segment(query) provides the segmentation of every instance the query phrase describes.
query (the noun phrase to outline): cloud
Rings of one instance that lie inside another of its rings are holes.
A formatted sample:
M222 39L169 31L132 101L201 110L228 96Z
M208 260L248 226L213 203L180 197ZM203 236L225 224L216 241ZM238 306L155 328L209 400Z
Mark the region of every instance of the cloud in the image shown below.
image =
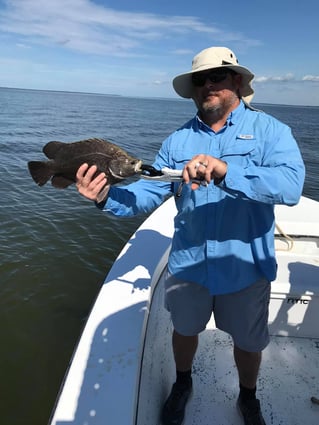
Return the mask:
M255 83L259 83L276 82L287 82L295 80L293 74L289 73L283 76L267 76L269 77L264 76L256 77L254 80Z
M254 79L254 83L270 83L277 82L282 83L295 81L296 83L297 81L302 82L306 81L313 82L319 82L319 76L307 75L306 75L300 79L295 78L293 74L292 73L288 73L282 76L267 76L269 77L263 76L258 76Z
M319 82L319 76L307 75L306 75L302 78L302 81Z
M31 47L23 43L16 43L16 46L19 48L25 49L29 49Z
M175 55L179 55L183 56L184 55L189 56L193 55L193 51L190 49L177 49L171 52Z
M178 53L178 42L185 46L185 37L193 37L194 33L204 37L212 35L215 40L231 41L245 45L259 44L259 41L246 39L242 34L223 31L210 23L207 24L197 17L187 16L165 16L148 13L143 13L120 11L106 7L89 0L49 0L44 4L38 0L4 0L5 7L0 14L0 31L20 36L25 44L50 44L86 53L118 56L147 54L148 42L161 41L173 39Z

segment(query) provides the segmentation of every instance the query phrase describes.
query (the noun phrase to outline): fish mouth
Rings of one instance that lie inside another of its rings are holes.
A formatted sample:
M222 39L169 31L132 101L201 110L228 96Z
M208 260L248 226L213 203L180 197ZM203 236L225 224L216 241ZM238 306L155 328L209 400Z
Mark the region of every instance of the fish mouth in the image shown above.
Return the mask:
M142 165L143 163L140 159L136 164L134 170L137 173L142 173L143 170Z
M130 168L130 172L128 174L124 173L122 175L122 170L120 173L116 173L110 166L109 170L112 176L118 179L122 179L122 180L129 176L133 175L135 173L138 174L142 173L143 170L142 165L143 164L142 160L138 160L134 166L134 168ZM132 170L134 170L134 172L133 174Z

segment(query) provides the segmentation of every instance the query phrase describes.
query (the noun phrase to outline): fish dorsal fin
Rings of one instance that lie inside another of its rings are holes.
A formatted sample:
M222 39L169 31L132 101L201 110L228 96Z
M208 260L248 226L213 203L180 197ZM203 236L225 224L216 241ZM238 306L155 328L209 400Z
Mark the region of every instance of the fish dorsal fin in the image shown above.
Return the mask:
M55 159L56 156L58 152L62 146L65 146L65 143L57 141L51 141L44 146L43 151L46 156L50 159Z

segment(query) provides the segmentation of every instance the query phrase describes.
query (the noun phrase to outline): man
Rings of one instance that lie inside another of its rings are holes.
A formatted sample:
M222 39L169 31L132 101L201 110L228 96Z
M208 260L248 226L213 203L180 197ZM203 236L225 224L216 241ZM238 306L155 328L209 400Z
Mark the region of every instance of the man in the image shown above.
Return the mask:
M153 165L159 169L166 167L183 170L184 184L142 181L120 188L110 187L107 198L99 207L115 215L130 215L150 210L160 204L168 193L174 192L178 211L175 221L175 231L168 263L165 303L171 314L174 330L172 339L176 370L176 380L162 410L162 424L167 425L179 425L183 422L186 403L192 390L191 368L198 342L198 334L203 331L212 313L218 328L231 334L234 344L234 356L239 378L239 394L237 405L246 425L265 425L259 401L256 397L256 386L262 351L269 342L267 323L270 286L276 275L276 264L274 248L274 204L295 205L301 196L305 171L299 150L289 128L269 115L252 109L249 104L254 92L250 84L254 76L247 68L240 66L233 51L223 47L212 47L202 51L193 58L192 70L173 79L174 90L183 98L192 98L198 109L197 115L165 140ZM93 179L96 168L82 164L77 175L77 186L80 193L93 201L107 182L103 173Z

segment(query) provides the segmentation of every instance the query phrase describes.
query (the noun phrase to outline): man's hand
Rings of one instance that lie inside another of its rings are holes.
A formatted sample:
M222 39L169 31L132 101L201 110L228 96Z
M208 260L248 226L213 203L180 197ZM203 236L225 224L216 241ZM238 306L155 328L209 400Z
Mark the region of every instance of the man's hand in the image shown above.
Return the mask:
M110 186L111 185L107 185L107 181L105 173L100 173L97 177L93 178L98 168L94 165L90 167L85 163L80 166L77 172L76 177L76 186L79 193L88 199L94 201L98 202L102 202L107 196Z
M183 178L186 184L187 184L194 179L203 180L209 183L213 180L222 180L225 176L227 172L227 163L221 160L211 156L203 154L199 154L192 158L185 166L183 172ZM191 187L194 190L198 189L199 183L193 182Z

